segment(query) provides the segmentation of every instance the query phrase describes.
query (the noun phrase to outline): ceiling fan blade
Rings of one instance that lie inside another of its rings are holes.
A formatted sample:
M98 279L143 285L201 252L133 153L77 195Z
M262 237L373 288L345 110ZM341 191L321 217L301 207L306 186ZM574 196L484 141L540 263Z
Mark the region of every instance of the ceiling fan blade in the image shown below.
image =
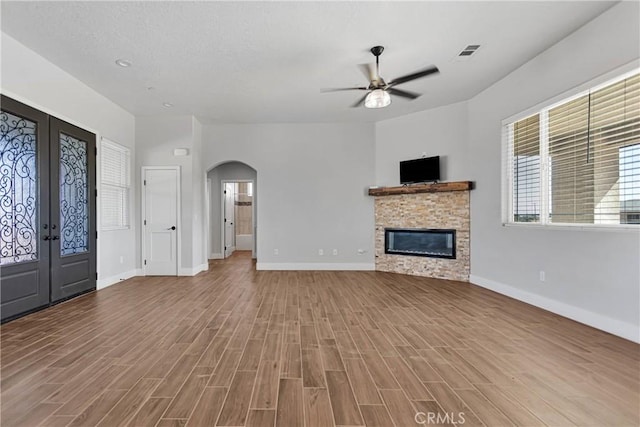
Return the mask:
M321 93L336 92L341 91L360 90L368 90L368 87L350 87L348 88L328 88L320 89Z
M421 94L416 93L397 89L393 88L386 89L390 94L410 99L415 99L421 96Z
M355 103L350 107L355 108L356 108L361 106L364 102L368 94L366 94Z
M423 70L404 76L395 79L390 82L387 86L392 86L404 83L430 75L435 73L439 73L438 67L433 66Z
M378 80L378 78L374 64L359 64L358 66L359 68L368 80L369 82L373 82Z

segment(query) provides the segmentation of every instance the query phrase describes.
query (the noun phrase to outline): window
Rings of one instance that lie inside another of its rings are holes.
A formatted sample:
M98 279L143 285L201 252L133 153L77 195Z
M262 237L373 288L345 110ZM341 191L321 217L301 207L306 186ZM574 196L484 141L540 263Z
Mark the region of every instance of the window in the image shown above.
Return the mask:
M103 139L101 146L101 230L125 229L130 227L130 211L129 207L130 203L130 153L128 149L116 143Z
M640 180L640 144L633 145L620 148L619 153L620 187L620 223L627 224L640 224L640 188L637 184Z
M507 144L507 184L508 192L507 223L570 224L594 224L605 225L640 224L640 74L637 70L629 75L542 109L521 119L504 124L504 137Z

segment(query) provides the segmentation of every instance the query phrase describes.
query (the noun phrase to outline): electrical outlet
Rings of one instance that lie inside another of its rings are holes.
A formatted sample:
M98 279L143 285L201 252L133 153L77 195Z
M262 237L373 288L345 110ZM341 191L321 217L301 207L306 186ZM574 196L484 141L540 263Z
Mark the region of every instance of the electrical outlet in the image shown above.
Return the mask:
M540 272L539 270L539 279L541 282L545 282L546 280L546 275L545 271L541 270Z
M274 255L279 255L279 249L274 249Z
M337 256L338 254L338 249L333 249L332 253L333 253L334 256Z
M318 251L318 255L323 256L324 254L324 253L323 249L319 249Z

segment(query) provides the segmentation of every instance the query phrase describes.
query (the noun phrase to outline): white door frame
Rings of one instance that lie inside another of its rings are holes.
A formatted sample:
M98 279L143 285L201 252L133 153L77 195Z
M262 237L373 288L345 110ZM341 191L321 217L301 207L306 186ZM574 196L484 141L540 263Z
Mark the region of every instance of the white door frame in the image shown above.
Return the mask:
M147 170L176 170L176 184L177 192L176 201L177 225L178 229L176 234L177 246L177 262L176 271L178 276L180 275L181 259L181 234L182 230L181 215L181 207L180 203L181 199L181 175L180 166L142 166L141 171L141 256L141 260L143 275L146 276L146 268L144 261L146 258L145 225L144 223L146 215L146 206L145 199L146 195L145 174Z
M211 179L207 177L207 173L205 173L205 189L204 198L205 202L204 206L205 218L205 247L206 261L208 265L211 254L212 247L211 246L211 231L210 208L210 195L212 183Z
M238 181L228 180L221 180L222 211L221 222L223 232L221 242L223 259L227 258L227 247L226 245L227 235L226 218L227 220L226 209L227 209L226 184L236 184ZM233 246L233 251L235 251L235 237L236 231L235 224L235 192L237 188L237 185L234 185L233 204L234 216L232 220L233 230L234 235L233 238L234 245Z
M220 223L221 231L221 245L220 247L223 258L224 258L225 252L224 248L225 246L225 226L224 222L225 212L225 203L224 192L226 183L252 183L253 190L252 203L252 238L254 251L256 247L255 219L256 213L254 201L255 191L255 185L254 180L250 179L237 179L235 180L221 180L221 225ZM257 253L256 256L257 259Z

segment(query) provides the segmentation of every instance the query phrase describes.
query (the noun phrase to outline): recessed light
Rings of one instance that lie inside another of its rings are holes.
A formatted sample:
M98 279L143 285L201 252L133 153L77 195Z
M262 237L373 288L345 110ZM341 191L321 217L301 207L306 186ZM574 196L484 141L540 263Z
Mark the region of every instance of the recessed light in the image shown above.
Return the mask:
M118 66L126 68L131 66L132 64L131 62L125 59L117 59L115 62Z
M163 106L168 108L173 107L173 104L166 102L165 103L164 101Z

